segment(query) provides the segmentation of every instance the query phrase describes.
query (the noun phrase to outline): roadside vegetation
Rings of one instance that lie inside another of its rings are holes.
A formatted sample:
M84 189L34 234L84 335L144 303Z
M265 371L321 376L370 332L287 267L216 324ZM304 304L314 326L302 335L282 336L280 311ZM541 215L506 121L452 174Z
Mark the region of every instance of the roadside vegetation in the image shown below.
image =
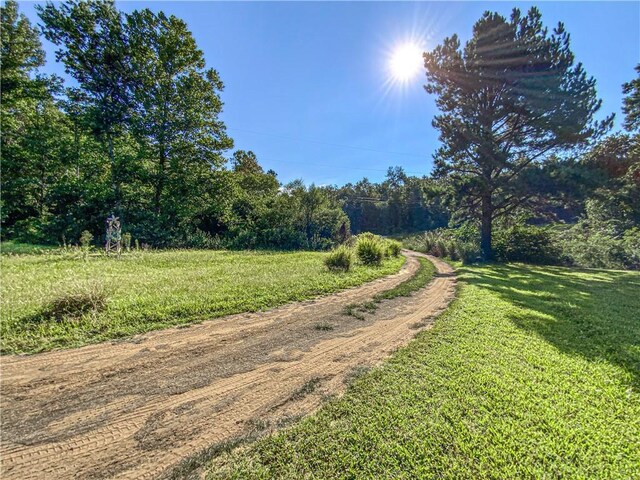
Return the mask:
M621 228L613 221L586 218L573 225L538 226L528 225L518 225L502 226L494 232L492 245L496 260L500 262L522 262L536 264L580 267L585 268L640 269L640 229L636 227ZM406 248L470 264L480 260L480 244L476 229L467 227L455 229L441 229L405 236L403 242Z
M374 313L382 301L402 296L409 296L421 288L425 287L431 280L435 274L436 270L433 263L423 258L418 258L420 265L415 274L411 277L393 288L386 290L375 295L372 300L361 304L349 304L344 307L344 313L359 319L364 319L367 313Z
M100 341L125 337L144 332L176 325L183 325L235 313L259 310L348 288L398 271L404 262L402 257L385 258L380 266L371 267L355 262L348 272L333 272L324 267L323 260L327 254L319 252L235 252L196 250L138 251L122 255L119 259L94 253L86 256L80 248L67 253L54 253L35 255L2 255L2 353L31 353L63 347L73 347Z
M638 341L640 330L637 314L640 309L640 273L598 270L582 271L556 267L491 266L461 268L459 298L436 322L382 366L361 377L341 399L330 401L317 413L289 429L212 460L207 478L446 478L633 478L638 471L637 439L640 434L640 385Z

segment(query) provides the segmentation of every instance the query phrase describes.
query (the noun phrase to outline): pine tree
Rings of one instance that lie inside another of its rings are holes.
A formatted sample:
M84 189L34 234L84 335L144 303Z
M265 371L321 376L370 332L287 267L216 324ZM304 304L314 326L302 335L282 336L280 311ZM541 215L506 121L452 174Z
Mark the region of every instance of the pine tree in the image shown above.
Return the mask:
M473 27L473 36L462 49L457 35L450 37L432 51L424 54L427 80L425 90L437 96L436 102L441 112L433 121L433 126L439 130L442 146L435 155L435 175L447 178L456 193L460 206L479 217L481 225L481 245L484 259L491 259L492 222L529 201L532 197L527 191L524 174L530 165L542 162L550 155L584 143L611 127L612 116L599 123L592 120L602 104L596 95L595 80L587 75L580 63L575 63L568 35L561 23L551 32L543 26L540 13L535 7L524 16L515 8L509 20L496 13L486 12Z

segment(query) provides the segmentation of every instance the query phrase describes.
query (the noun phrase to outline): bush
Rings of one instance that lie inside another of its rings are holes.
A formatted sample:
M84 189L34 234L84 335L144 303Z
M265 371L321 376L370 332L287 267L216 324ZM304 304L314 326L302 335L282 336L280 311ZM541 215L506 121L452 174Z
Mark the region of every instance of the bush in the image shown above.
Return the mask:
M402 245L401 243L395 240L388 240L387 243L387 251L389 255L395 257L399 257L400 253L401 253Z
M122 236L122 240L125 248L128 253L131 249L131 245L132 237L131 233L123 233Z
M471 264L477 261L480 256L480 252L479 248L476 243L470 242L465 242L461 241L456 244L456 252L459 259L466 265Z
M80 240L80 244L83 249L89 249L93 240L93 236L89 231L85 230L81 233Z
M223 248L223 244L218 236L214 236L207 232L199 229L196 229L185 234L183 242L175 242L175 245L180 247L187 248L205 249L218 250Z
M615 229L606 224L596 223L583 220L572 226L557 233L556 240L561 250L562 260L567 264L587 268L640 269L640 229L632 228L620 234L616 234Z
M414 235L404 239L403 242L407 248L438 257L448 257L455 261L460 257L458 245L464 243L468 249L474 242L462 240L457 236L457 231L449 229L439 229L437 230L424 232L423 234Z
M559 264L561 255L560 250L554 244L553 237L548 229L539 227L523 225L508 227L510 228L499 229L494 232L492 244L496 260L503 262L522 262L536 264Z
M324 260L325 265L332 271L349 271L351 267L353 258L353 251L349 248L345 246L341 246L328 253Z
M378 239L369 237L363 237L358 239L356 246L356 253L362 264L369 265L381 265L384 256L385 249L382 243Z

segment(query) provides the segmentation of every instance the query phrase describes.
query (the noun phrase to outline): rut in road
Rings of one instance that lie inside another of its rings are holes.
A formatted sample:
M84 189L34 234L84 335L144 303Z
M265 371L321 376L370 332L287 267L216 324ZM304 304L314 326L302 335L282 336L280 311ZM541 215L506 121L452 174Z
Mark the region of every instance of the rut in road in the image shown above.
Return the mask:
M259 313L235 315L184 328L175 328L144 334L126 342L93 345L72 350L51 352L27 357L11 356L2 358L2 430L0 446L1 478L34 479L156 478L165 474L187 457L211 445L229 440L253 429L256 422L272 423L313 412L327 395L341 393L354 368L375 365L412 338L449 304L455 294L455 278L449 265L429 256L439 272L428 286L410 296L384 301L376 312L362 320L343 314L345 304L359 303L410 278L418 270L417 252L405 252L408 261L399 273L344 292ZM318 329L319 323L332 325L332 330Z

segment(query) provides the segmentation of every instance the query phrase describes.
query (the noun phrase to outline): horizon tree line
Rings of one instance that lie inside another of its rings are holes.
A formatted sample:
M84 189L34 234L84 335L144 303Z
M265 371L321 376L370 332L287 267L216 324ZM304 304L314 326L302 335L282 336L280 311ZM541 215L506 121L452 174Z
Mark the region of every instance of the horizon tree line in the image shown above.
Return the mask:
M468 224L478 228L483 259L492 259L492 229L511 222L577 221L597 204L627 226L638 224L640 93L640 76L623 85L625 125L630 134L611 134L613 115L595 120L601 106L594 77L589 77L571 51L569 37L562 23L549 31L536 7L523 14L515 8L509 18L487 11L473 27L473 37L463 46L455 34L424 56L427 93L435 95L440 114L432 120L442 143L435 155L433 174L419 178L407 175L401 167L390 168L383 182L360 181L342 186L318 187L297 181L282 185L274 171L265 172L253 152L234 149L221 118L223 83L218 72L208 67L186 23L175 16L144 9L122 14L112 1L69 1L36 6L42 23L39 31L20 13L16 1L8 0L1 8L2 32L1 69L2 237L47 243L75 242L84 229L100 236L104 220L111 212L121 217L124 229L142 242L157 246L225 246L233 248L329 248L344 229L391 235ZM76 85L67 88L61 78L38 72L46 62L39 35L56 44L56 58Z

